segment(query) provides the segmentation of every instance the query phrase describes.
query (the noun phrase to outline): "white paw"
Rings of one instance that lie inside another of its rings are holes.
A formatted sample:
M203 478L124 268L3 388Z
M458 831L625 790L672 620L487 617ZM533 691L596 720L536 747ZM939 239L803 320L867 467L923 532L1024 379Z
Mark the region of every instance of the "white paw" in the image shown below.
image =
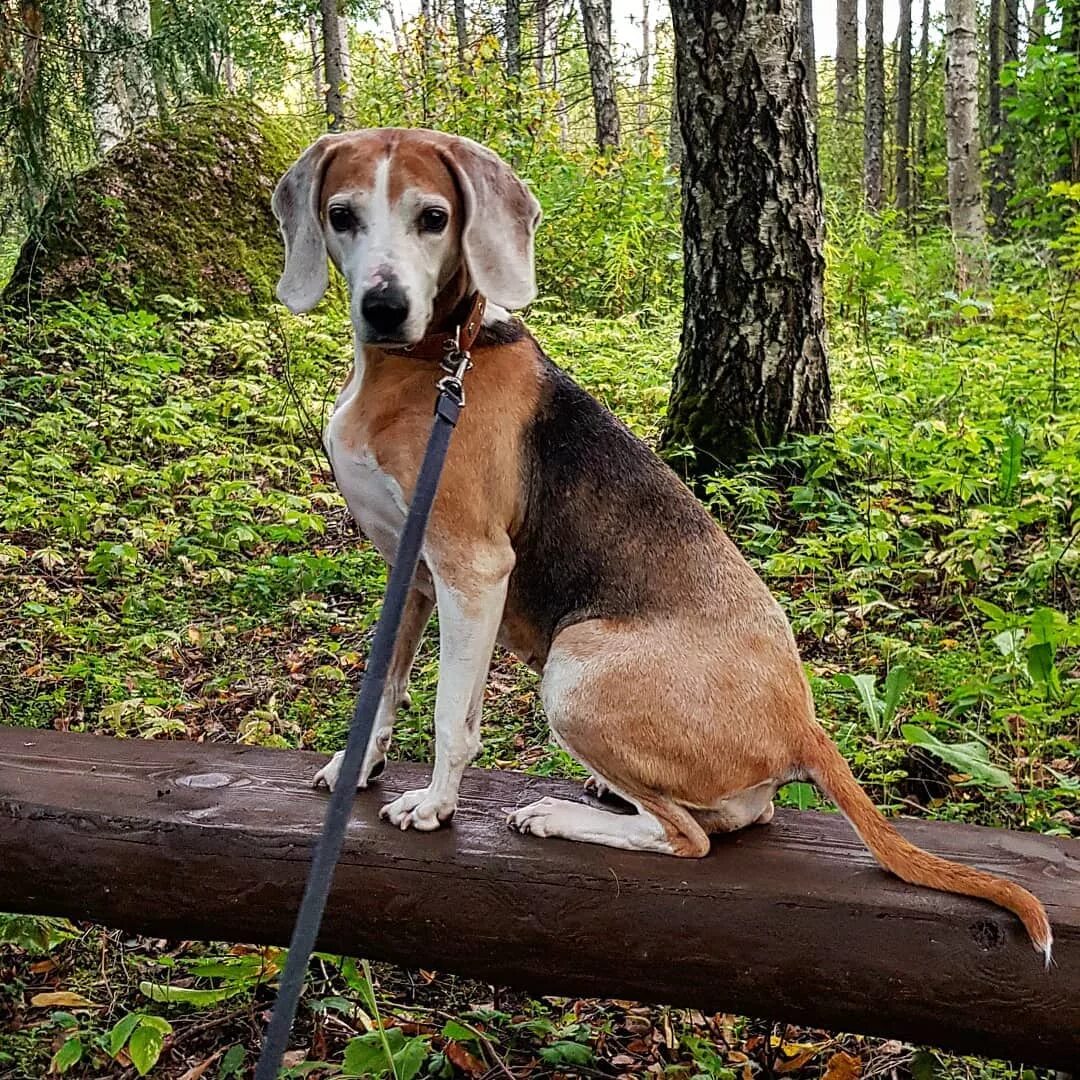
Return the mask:
M560 835L555 829L559 817L565 813L566 801L545 797L537 801L510 813L507 818L507 825L516 832L543 837Z
M453 816L457 802L429 788L406 792L390 803L383 806L380 811L380 817L391 822L402 830L412 828L422 831L434 831L444 824Z
M386 752L390 744L392 729L387 729L378 733L369 746L359 774L357 788L361 790L368 786L369 782L381 774L385 766ZM325 786L331 791L335 790L340 774L345 751L338 751L323 768L318 771L313 779L313 787Z

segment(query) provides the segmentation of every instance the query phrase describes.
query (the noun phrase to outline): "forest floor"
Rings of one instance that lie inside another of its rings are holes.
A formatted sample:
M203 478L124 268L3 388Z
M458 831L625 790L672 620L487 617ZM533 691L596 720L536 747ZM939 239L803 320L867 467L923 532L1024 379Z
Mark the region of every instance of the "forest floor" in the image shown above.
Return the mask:
M338 306L304 319L206 319L179 300L170 315L65 306L0 333L0 723L144 738L184 738L335 750L341 745L385 579L382 561L355 532L316 445L315 432L348 367L349 335ZM876 800L889 812L1080 836L1080 502L1080 377L1075 340L1054 331L1055 305L1041 292L1015 288L985 306L886 295L833 314L834 433L801 440L708 485L711 506L790 612L811 676L820 717ZM312 968L290 1076L358 1075L382 1067L375 1018L387 1021L398 1076L566 1076L990 1078L1021 1075L1022 1065L958 1058L901 1044L618 1001L538 999L442 974L322 958ZM137 938L91 926L0 916L0 1078L131 1077L142 1071L171 1080L248 1075L281 951ZM679 335L675 316L607 321L536 312L529 323L551 355L647 440L659 432ZM500 653L488 684L481 766L578 776L582 770L549 741L530 672ZM429 760L437 660L430 631L395 736L394 756ZM814 789L796 783L780 793L785 805L816 806Z

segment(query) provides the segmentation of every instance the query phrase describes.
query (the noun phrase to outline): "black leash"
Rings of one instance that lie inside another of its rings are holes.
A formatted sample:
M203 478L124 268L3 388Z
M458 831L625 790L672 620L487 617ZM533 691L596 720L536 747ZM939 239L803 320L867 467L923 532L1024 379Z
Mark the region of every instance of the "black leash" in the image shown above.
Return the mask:
M273 1011L255 1072L255 1080L277 1080L348 825L360 773L393 654L406 600L418 565L422 542L452 433L464 404L462 377L470 364L469 353L459 347L459 340L450 339L443 365L449 373L439 381L435 418L391 572L354 711L343 761L326 813L323 829L315 850Z

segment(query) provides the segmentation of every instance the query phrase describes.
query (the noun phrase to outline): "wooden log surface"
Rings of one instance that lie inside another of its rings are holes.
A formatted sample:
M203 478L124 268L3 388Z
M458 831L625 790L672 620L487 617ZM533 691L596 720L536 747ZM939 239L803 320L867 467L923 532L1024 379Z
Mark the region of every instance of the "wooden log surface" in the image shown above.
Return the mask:
M631 998L875 1034L1036 1064L1075 1068L1080 1058L1080 843L1027 833L912 821L900 825L907 837L930 850L1011 877L1041 896L1054 923L1056 967L1046 973L1014 917L986 903L907 886L879 869L839 814L779 811L772 824L718 839L707 859L691 861L515 835L505 828L503 811L548 794L584 799L580 786L501 772L468 770L453 826L433 834L402 833L376 818L379 804L428 780L425 767L393 763L373 790L359 795L319 943L324 950L451 972L543 993ZM0 910L65 916L171 938L286 944L327 798L309 786L322 755L215 744L129 740L0 727Z

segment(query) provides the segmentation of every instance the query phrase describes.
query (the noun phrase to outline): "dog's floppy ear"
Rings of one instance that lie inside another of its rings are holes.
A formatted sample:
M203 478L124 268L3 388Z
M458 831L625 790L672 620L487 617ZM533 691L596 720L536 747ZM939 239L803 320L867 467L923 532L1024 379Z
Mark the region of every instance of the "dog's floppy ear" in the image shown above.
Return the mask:
M311 310L323 296L329 284L327 254L319 212L320 190L327 162L328 152L340 136L323 136L307 149L282 177L275 189L271 204L274 213L278 220L285 244L285 265L276 289L277 298L291 311L298 314Z
M462 248L468 270L475 286L491 302L510 310L524 308L536 295L533 235L540 218L540 206L532 194L506 163L490 150L466 138L453 137L444 155L463 193L465 218L462 233Z

